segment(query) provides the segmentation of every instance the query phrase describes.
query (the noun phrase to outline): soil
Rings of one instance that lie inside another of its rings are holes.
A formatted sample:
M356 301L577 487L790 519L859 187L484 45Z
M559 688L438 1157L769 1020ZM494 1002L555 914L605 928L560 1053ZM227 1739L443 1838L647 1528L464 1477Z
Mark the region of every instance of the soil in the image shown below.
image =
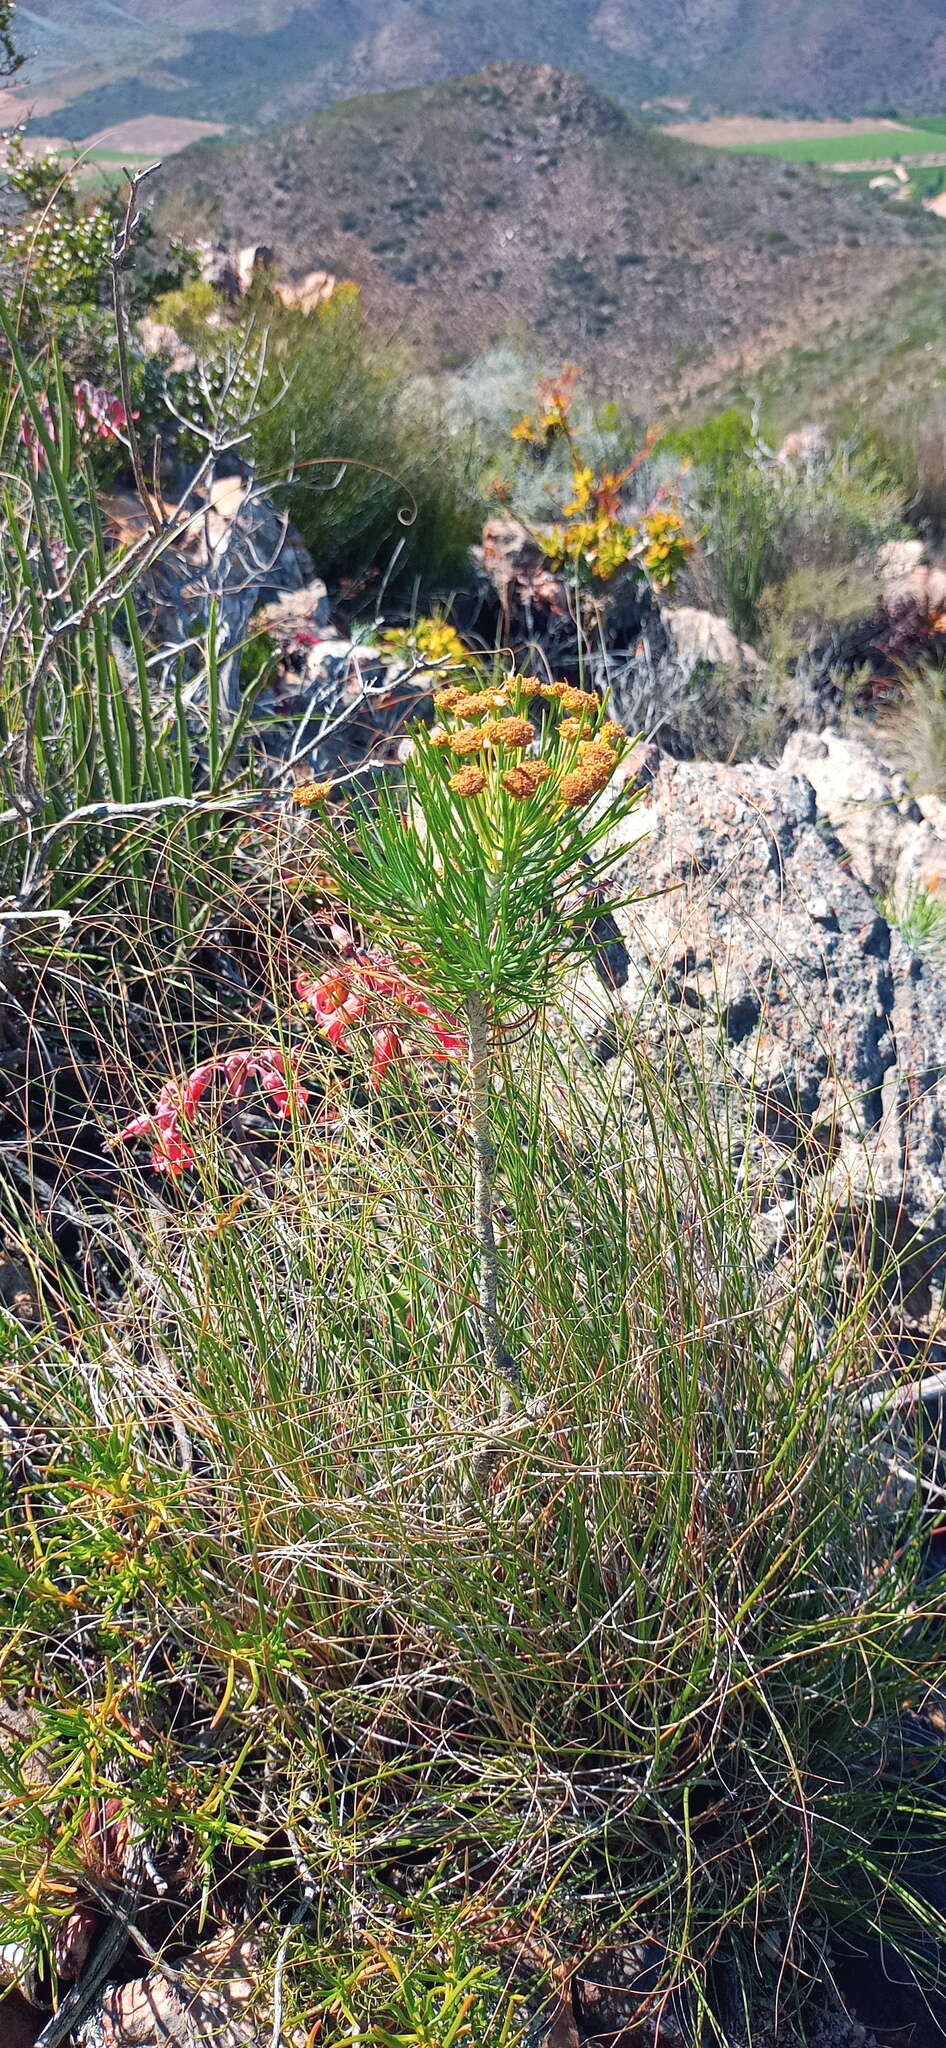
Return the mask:
M664 124L664 132L694 143L721 148L811 140L825 140L863 134L876 134L883 131L904 132L904 124L888 119L866 117L847 120L826 120L782 119L738 115Z

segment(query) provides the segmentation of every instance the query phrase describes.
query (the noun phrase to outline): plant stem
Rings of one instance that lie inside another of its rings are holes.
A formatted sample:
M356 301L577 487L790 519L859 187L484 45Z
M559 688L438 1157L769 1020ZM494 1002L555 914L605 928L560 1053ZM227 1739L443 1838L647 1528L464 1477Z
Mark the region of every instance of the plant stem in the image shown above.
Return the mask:
M498 1263L494 1224L495 1154L490 1125L490 1092L492 1057L489 1014L479 997L468 997L465 1009L469 1036L470 1101L474 1152L474 1223L478 1252L478 1307L483 1356L497 1382L501 1385L500 1416L504 1419L514 1411L523 1390L518 1366L503 1343L498 1314Z

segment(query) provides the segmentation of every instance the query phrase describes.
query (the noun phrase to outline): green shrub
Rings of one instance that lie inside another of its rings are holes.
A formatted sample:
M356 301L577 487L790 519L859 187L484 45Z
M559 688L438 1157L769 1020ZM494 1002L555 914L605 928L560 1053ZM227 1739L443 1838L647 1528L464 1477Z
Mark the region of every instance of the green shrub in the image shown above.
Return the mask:
M882 1924L888 1941L915 1950L939 1920L913 1890L941 1835L934 1750L911 1749L904 1715L940 1679L942 1587L921 1581L922 1530L915 1508L884 1506L885 1424L857 1408L877 1355L878 1292L832 1258L830 1218L807 1217L777 1284L756 1244L753 1201L735 1185L715 1099L685 1113L642 1067L633 1106L572 1048L557 1065L540 1038L507 1050L497 1104L502 1324L526 1374L530 1405L499 1426L476 1328L470 1175L447 1088L410 1080L375 1113L356 1085L326 1155L324 1134L284 1157L279 1198L207 1149L200 1202L155 1225L145 1198L116 1217L134 1279L118 1312L72 1309L72 1326L8 1358L19 1405L56 1435L57 1459L2 1505L7 1687L37 1711L32 1741L2 1762L12 1794L0 1857L5 1936L41 1944L80 1885L79 1816L98 1797L138 1822L160 1863L169 1853L212 1912L232 1896L235 1869L249 1858L257 1891L292 1898L303 1870L343 1930L308 1954L321 2001L374 1957L441 1940L444 1996L455 1961L444 1912L466 1921L481 1958L501 1961L492 2042L525 1956L559 1953L566 1971L601 1944L647 1939L657 1958L650 2010L670 1992L718 2030L734 1997L753 2022L778 1988L785 2017L812 1996L826 1940ZM50 1817L23 1795L33 1753L64 1788ZM494 1452L487 1486L469 1489L483 1430ZM306 1079L341 1086L310 1047ZM557 1109L552 1122L537 1093L542 1064ZM69 1683L81 1642L82 1694Z
M240 805L235 790L229 800L240 725L223 730L213 624L208 623L205 657L206 695L203 772L195 764L197 750L180 690L157 704L133 600L149 537L126 550L106 551L91 467L78 442L74 402L53 359L30 372L14 336L8 311L0 300L0 323L12 361L0 399L3 537L0 547L0 616L6 621L0 683L0 891L6 910L1 939L48 951L58 926L77 947L85 919L107 930L117 918L131 953L136 933L153 946L158 930L173 946L206 914L206 901L232 881L231 852Z
M905 891L892 891L880 900L878 907L889 923L897 928L914 951L934 957L941 962L946 956L946 900L920 885L916 884Z
M399 352L369 337L359 301L345 300L308 317L271 310L271 355L251 440L261 474L277 485L290 474L293 480L277 493L308 544L321 574L331 579L373 579L390 573L393 588L419 581L426 595L447 592L468 577L468 549L478 534L482 514L476 446L471 436L449 436L434 404L412 395L408 365Z
M742 637L755 639L762 627L761 609L764 592L810 569L840 567L849 569L873 556L881 542L903 531L900 481L872 448L849 444L830 452L822 462L809 466L777 462L761 444L755 443L742 455L735 451L704 471L696 471L690 488L704 525L707 571L712 599Z

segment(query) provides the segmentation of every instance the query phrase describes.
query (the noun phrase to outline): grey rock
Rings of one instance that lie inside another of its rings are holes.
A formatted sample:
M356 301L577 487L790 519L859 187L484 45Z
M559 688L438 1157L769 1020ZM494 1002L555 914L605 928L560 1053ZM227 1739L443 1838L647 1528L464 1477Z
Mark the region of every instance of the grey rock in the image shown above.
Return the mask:
M673 651L679 661L695 665L699 663L736 669L745 668L760 670L763 665L760 657L752 647L740 641L725 619L709 611L689 606L663 607L663 617Z
M870 889L883 892L895 882L903 853L921 827L921 815L902 775L883 759L871 739L842 732L831 725L818 733L798 731L791 735L782 754L782 769L805 776L814 788L819 816L831 826L849 857L853 873Z
M917 1283L926 1294L942 1278L946 1223L946 984L891 931L864 885L848 870L839 841L820 823L814 789L805 778L760 765L680 764L664 758L639 811L620 829L624 850L612 882L616 903L636 893L638 901L613 913L624 947L624 971L617 989L587 968L573 990L574 1017L598 1059L621 1058L620 1084L632 1095L637 1083L634 1061L621 1055L631 1045L686 1077L699 1073L712 1101L733 1105L749 1168L768 1175L771 1240L777 1249L801 1174L819 1179L834 1205L899 1250L915 1242Z

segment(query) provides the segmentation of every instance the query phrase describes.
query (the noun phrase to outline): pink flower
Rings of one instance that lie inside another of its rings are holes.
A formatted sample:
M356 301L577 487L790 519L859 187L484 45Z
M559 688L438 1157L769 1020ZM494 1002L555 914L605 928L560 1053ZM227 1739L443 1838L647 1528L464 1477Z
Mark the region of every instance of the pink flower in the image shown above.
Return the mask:
M105 440L118 439L126 432L129 424L127 412L121 399L102 387L96 387L87 378L76 385L74 394L76 423L81 434Z
M403 1046L394 1028L388 1024L375 1029L372 1034L373 1055L371 1077L371 1087L378 1088L389 1064L403 1057Z
M125 1143L142 1136L152 1140L151 1166L176 1178L196 1163L194 1153L183 1128L194 1123L202 1099L218 1077L222 1079L221 1099L240 1100L252 1078L257 1079L275 1116L287 1117L307 1106L308 1092L297 1079L297 1056L285 1054L280 1048L264 1048L259 1051L240 1052L202 1063L192 1071L183 1084L173 1079L163 1084L153 1111L142 1113L117 1134L114 1143Z
M313 1010L323 1032L333 1046L345 1051L350 1026L364 1018L367 1009L385 1004L424 1022L434 1042L428 1049L436 1060L467 1059L466 1041L457 1020L436 1010L422 991L408 981L393 963L379 955L362 955L351 949L343 967L331 968L319 977L303 974L297 977L294 988L302 1001ZM372 1029L373 1056L370 1085L377 1087L389 1065L405 1053L398 1026L389 1019Z

